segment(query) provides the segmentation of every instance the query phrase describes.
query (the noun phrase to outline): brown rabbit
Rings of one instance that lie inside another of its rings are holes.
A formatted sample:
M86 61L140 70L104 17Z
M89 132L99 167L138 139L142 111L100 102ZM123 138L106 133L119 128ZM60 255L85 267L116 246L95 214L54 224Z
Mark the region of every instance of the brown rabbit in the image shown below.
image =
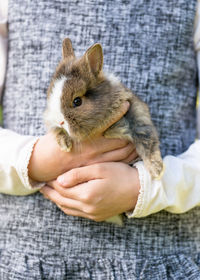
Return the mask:
M73 141L81 141L85 139L94 137L105 126L110 123L113 118L119 111L121 104L126 101L129 101L131 105L127 113L122 119L105 131L104 136L107 138L117 138L126 139L134 143L138 154L153 178L159 177L161 173L163 166L159 148L159 142L156 130L151 120L150 114L147 105L121 83L118 78L111 74L106 74L102 72L103 64L103 54L101 45L97 43L90 47L81 58L76 58L73 49L70 39L66 38L63 42L63 58L59 64L51 81L48 91L48 95L47 108L45 112L45 119L48 129L52 130L56 135L57 140L62 150L70 151L72 147Z
M126 101L130 101L130 108L124 117L105 131L104 136L108 138L117 138L126 139L134 144L138 154L144 163L153 178L159 177L161 173L163 166L159 148L159 142L156 130L151 120L150 114L147 105L121 83L118 78L111 74L106 74L102 72L103 62L103 54L101 45L97 43L90 47L81 58L76 58L73 49L70 39L66 38L63 42L63 58L59 64L51 81L48 91L48 95L47 108L45 112L45 121L49 130L53 131L62 150L70 151L74 141L80 142L88 138L92 138L110 124L114 116L120 112L121 105ZM116 216L106 220L121 225L122 221L120 216Z

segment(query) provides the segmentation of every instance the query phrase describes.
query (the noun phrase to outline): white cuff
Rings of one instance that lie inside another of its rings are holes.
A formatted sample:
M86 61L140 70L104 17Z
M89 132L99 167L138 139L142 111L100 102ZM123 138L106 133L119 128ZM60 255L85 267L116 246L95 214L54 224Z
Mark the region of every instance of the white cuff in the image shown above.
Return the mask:
M28 166L30 159L31 155L33 151L34 146L38 140L38 138L35 138L35 137L29 141L21 150L16 165L16 169L20 179L24 187L31 190L36 188L38 189L42 187L45 183L34 181L28 176Z
M148 193L146 189L146 187L148 184L149 179L150 175L150 174L147 173L145 177L145 169L144 165L142 161L137 161L133 166L137 168L139 176L140 185L140 189L138 199L136 205L134 209L134 211L129 211L125 214L130 218L135 217L140 217L142 213L143 207L144 209L144 204L147 198L146 198Z
M165 207L167 202L165 193L163 192L162 187L161 179L159 180L152 180L151 176L147 169L145 167L142 161L141 161L134 163L134 167L136 167L138 171L140 183L140 190L137 202L135 207L133 211L132 212L130 211L125 214L130 218L137 217L137 218L144 217L153 213L157 212L161 210Z

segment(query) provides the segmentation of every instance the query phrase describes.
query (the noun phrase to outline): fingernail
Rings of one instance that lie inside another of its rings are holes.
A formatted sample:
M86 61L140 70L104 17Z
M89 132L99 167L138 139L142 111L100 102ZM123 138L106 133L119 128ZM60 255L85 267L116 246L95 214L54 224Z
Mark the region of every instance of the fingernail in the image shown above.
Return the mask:
M126 114L126 112L127 112L130 106L130 103L127 101L126 101L122 104L122 108Z
M59 184L64 186L66 183L64 176L59 176L57 179L57 180Z
M126 100L125 105L127 109L128 110L130 106L130 103L127 101Z

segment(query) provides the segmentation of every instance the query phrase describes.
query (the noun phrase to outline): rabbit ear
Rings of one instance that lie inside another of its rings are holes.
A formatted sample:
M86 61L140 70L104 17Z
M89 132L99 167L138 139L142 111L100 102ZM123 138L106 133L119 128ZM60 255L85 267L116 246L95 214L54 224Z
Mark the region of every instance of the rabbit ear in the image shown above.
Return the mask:
M73 49L71 40L69 38L65 38L63 41L62 46L62 51L63 59L70 58L68 57L73 58L75 57L74 51Z
M85 56L86 60L89 65L90 69L95 76L98 75L101 71L103 67L103 53L101 45L98 43L96 43L87 50L84 56Z

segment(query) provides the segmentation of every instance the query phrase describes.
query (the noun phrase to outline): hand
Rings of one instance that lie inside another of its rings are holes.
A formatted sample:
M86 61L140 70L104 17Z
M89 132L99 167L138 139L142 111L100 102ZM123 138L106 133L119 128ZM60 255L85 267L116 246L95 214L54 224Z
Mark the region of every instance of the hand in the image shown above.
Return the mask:
M92 142L86 142L82 143L81 147L77 145L74 145L72 151L68 152L61 151L59 146L53 134L51 133L41 137L36 144L28 166L30 179L31 178L36 181L48 181L56 179L59 175L73 168L92 164L100 162L121 161L127 163L129 163L138 156L133 145L123 140L113 139L107 139L102 136L99 137Z
M128 163L137 157L135 149L133 145L123 140L115 139L107 139L102 136L99 136L91 142L92 141L86 141L80 144L82 145L74 144L71 152L65 152L61 150L53 134L49 133L41 137L37 142L34 147L30 160L28 168L29 172L29 177L36 181L49 181L57 178L61 174L73 168L93 164L98 162L119 161ZM128 108L127 103L122 109L121 115L117 119L113 120L113 124L125 114Z
M135 168L123 163L110 162L108 163L101 163L74 169L67 172L41 189L41 191L45 197L56 203L63 212L69 215L83 217L97 221L101 221L118 214L132 209L135 207L139 193L140 186L138 172Z

